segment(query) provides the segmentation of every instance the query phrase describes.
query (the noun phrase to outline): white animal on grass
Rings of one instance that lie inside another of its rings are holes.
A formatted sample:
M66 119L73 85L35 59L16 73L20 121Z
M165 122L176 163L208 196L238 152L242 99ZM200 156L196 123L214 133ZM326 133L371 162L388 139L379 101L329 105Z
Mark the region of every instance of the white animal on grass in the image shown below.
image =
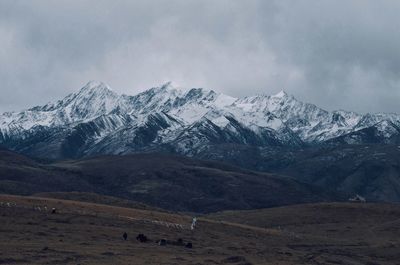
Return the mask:
M195 216L192 221L191 228L191 230L194 230L196 225L197 219Z

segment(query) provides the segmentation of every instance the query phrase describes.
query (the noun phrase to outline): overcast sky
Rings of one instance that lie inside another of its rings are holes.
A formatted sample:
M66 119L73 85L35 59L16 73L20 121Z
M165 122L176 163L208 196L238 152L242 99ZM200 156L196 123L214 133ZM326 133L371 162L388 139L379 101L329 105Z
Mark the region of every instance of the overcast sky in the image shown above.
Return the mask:
M400 1L370 0L351 1L295 0L290 1L244 0L166 0L162 1L76 0L30 0L0 0L0 111L18 110L62 98L69 93L77 90L90 80L104 81L119 93L133 94L169 81L183 87L206 87L234 96L242 96L258 94L273 94L283 89L299 99L316 104L329 110L345 109L363 112L400 112Z

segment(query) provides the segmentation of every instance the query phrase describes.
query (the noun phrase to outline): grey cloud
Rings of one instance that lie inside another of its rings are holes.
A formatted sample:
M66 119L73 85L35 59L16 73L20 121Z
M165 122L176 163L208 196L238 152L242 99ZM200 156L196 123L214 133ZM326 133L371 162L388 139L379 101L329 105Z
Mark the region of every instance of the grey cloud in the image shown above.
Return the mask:
M0 2L0 81L0 111L15 110L55 100L77 89L89 80L102 80L118 92L132 94L170 80L182 86L207 87L235 96L242 96L262 93L271 94L283 88L297 97L329 109L341 108L363 112L372 111L400 112L397 102L400 98L399 80L400 56L397 50L400 45L399 18L400 2L393 1L356 0L352 1L304 0L295 1L283 0L270 1L256 0L243 1L235 0L200 1L188 0L128 1L85 0L65 1L36 0L32 1L5 0Z

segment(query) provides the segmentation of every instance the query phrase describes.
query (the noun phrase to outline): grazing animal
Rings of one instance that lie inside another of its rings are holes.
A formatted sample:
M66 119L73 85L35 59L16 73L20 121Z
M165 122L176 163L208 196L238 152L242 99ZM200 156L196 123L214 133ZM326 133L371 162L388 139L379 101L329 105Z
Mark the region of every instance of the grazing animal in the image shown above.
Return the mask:
M164 239L162 239L158 241L158 245L161 246L165 246L167 243L168 242Z
M193 246L191 242L188 242L185 247L191 249L192 249Z
M135 238L142 243L143 243L147 242L148 238L143 234L140 234Z
M194 230L197 222L197 218L195 216L192 221L191 228L191 230Z
M124 240L127 240L128 235L127 234L125 231L123 235Z
M54 214L56 214L56 208L52 208L52 209L51 213Z

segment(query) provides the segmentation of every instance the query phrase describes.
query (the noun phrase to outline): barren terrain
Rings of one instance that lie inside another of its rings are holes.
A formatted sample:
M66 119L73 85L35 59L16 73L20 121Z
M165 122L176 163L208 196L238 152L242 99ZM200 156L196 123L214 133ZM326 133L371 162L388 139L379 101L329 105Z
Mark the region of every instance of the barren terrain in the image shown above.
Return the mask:
M311 204L274 208L264 210L223 212L200 217L195 230L189 230L192 217L182 214L111 206L91 203L47 198L0 195L0 208L0 264L243 264L400 264L400 242L399 238L400 216L400 206L391 204L359 204L341 203ZM190 241L193 245L192 249L174 244L180 237L185 244ZM135 239L141 232L149 238L148 243L141 243ZM155 242L165 238L168 242L166 246L160 246ZM126 241L121 237L125 231L129 235ZM58 211L54 214L50 213L53 207Z

